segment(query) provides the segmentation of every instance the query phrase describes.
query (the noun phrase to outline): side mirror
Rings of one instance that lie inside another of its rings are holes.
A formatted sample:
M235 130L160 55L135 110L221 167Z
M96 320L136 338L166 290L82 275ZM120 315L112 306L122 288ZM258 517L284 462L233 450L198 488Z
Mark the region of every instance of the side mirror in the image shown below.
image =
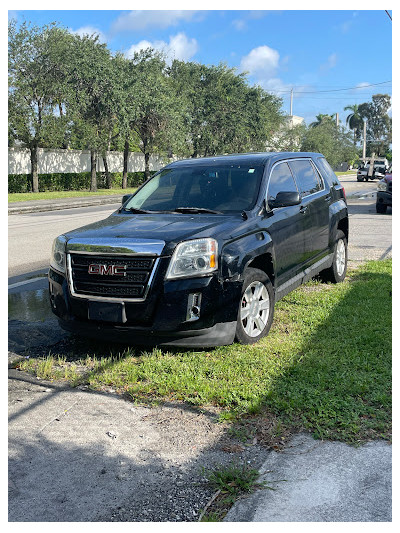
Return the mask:
M122 200L121 204L123 205L134 195L132 194L125 194L122 199Z
M280 207L284 207L297 205L301 203L301 199L298 192L287 191L283 191L278 193L275 199L269 200L268 204L271 209Z

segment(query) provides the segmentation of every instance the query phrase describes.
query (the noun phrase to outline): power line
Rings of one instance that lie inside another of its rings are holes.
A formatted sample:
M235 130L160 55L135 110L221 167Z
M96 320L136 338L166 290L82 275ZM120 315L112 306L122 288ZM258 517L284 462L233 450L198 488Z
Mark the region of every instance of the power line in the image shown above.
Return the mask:
M382 85L386 84L391 83L392 80L371 84L366 84L361 86L355 86L347 88L335 89L326 90L310 91L294 91L295 94L312 94L319 93L334 92L345 91L355 89L363 89L367 87L370 87ZM275 91L271 90L267 92L273 92L285 94L292 92L290 91L283 91L285 90L279 91ZM300 87L304 87L302 86L297 86Z
M392 22L392 18L388 11L389 10L385 10L386 13Z
M321 97L305 96L301 96L300 93L297 97L298 101L300 99L305 99L322 100L344 100L348 101L353 100L362 100L371 97L371 95L370 94L366 95L350 96L350 95L339 97ZM284 98L289 98L289 95L285 95L281 97Z

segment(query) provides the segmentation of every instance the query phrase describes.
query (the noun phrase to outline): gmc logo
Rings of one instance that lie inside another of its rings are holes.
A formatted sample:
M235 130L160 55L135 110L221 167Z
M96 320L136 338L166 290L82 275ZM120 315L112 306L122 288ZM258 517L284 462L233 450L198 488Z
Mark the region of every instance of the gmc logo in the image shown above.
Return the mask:
M89 274L103 275L118 276L126 276L126 265L115 265L93 264L89 264L88 271Z

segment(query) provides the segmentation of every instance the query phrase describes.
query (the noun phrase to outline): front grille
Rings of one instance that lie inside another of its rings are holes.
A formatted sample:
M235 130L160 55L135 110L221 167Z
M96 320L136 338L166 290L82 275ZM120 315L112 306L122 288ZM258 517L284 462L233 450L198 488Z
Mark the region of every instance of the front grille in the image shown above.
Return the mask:
M124 299L130 298L141 299L145 298L146 292L155 263L155 257L104 256L98 255L90 255L70 253L70 281L73 294L102 297L108 298L112 297ZM111 266L117 266L125 275L119 275L111 274ZM92 265L91 270L101 270L104 274L96 273L89 273L89 265Z
M387 185L387 192L392 193L392 181L389 181Z

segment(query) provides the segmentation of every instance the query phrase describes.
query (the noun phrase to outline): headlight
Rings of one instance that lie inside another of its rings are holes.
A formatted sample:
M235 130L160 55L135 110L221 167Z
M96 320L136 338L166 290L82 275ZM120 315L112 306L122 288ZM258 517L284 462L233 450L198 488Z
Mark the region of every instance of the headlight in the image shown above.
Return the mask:
M61 272L65 272L66 269L65 264L65 254L66 238L63 234L55 239L53 243L50 264L51 267Z
M378 182L377 186L377 190L380 191L386 191L387 189L387 185L386 181L382 180Z
M217 247L217 241L210 238L204 238L183 242L178 245L174 252L166 275L166 279L172 279L186 277L193 277L213 272L218 269L217 256L218 252Z

